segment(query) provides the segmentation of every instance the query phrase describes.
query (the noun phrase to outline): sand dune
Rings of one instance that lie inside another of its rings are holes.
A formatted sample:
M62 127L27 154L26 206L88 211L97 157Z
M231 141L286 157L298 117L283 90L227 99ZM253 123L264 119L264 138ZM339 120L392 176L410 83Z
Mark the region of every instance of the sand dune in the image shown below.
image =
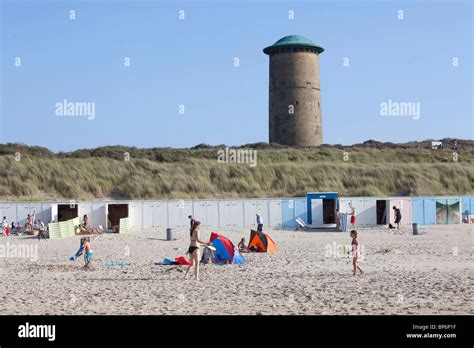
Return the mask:
M348 233L333 233L282 231L267 231L277 244L278 252L270 254L246 254L247 262L240 265L208 265L202 268L202 281L182 280L184 266L157 266L152 262L183 255L188 246L188 232L184 230L174 232L177 241L164 241L165 231L140 231L125 235L110 234L93 237L92 243L97 263L131 262L131 267L97 267L93 270L82 270L82 259L72 263L67 259L77 251L79 237L56 241L38 241L30 237L2 237L0 244L37 246L38 259L0 257L0 314L293 314L472 314L474 310L473 297L473 225L444 225L421 228L422 235L412 237L407 230L397 234L385 229L359 229L359 235L365 258L361 264L366 273L361 276L352 276L351 259L337 252L351 242ZM244 235L248 239L248 230L220 230L235 243ZM212 231L203 230L205 237Z

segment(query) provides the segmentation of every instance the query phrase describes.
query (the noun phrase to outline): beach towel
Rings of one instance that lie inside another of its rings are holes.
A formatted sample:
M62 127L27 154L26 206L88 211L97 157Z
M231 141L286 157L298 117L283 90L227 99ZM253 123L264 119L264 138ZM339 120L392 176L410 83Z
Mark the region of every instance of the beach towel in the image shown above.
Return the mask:
M187 260L182 256L175 258L175 262L179 265L189 265L190 263L191 262Z
M84 245L81 240L80 244L80 248L79 249L74 256L70 257L71 262L72 261L76 261L78 257L80 257L83 253L84 249Z
M10 230L9 227L3 227L3 233L7 236L11 235L10 234Z
M98 264L98 266L111 267L122 267L129 266L132 264L128 263L116 263L112 264Z
M178 263L170 259L166 258L162 261L164 262L154 262L155 265L175 265Z

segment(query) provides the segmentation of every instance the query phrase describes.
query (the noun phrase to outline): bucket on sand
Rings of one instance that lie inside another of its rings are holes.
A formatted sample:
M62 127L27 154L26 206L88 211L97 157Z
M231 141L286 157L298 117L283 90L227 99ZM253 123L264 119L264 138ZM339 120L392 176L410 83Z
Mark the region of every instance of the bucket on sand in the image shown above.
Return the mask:
M172 234L172 230L171 228L167 228L166 231L166 240L168 241L172 241L173 239Z
M418 223L414 223L412 224L413 228L413 235L417 235L419 234L418 227Z

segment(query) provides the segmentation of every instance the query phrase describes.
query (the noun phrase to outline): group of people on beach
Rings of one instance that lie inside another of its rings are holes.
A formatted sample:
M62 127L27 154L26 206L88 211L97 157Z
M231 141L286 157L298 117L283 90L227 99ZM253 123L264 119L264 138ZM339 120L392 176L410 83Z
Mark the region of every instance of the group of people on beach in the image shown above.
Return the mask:
M23 226L18 222L13 222L9 223L6 216L3 217L1 225L2 229L2 233L4 236L8 236L12 233L20 236L23 232L27 234L33 235L37 233L38 240L43 239L47 240L46 235L48 227L45 224L43 220L39 219L35 219L35 211L31 214L27 214L26 222Z
M189 215L190 225L190 244L187 253L190 257L190 262L184 276L187 279L190 271L194 267L196 280L199 280L199 266L200 262L208 263L211 259L209 249L205 248L203 252L203 259L200 259L200 246L208 247L212 243L203 241L200 238L201 223ZM42 238L46 239L45 235L47 228L41 219L35 220L35 213L28 214L23 228L27 231L33 232L34 228L38 230L38 239ZM355 276L358 270L362 274L363 272L359 264L360 251L359 242L357 236L357 232L354 228L350 233L353 258L353 273ZM81 248L84 247L84 256L85 268L90 265L93 255L90 237L83 237L81 240ZM22 228L20 224L11 222L11 230L5 215L2 220L2 231L4 235L8 236L11 231L18 231ZM88 216L84 214L80 232L87 233L103 233L99 229L93 228L89 223ZM245 238L242 238L238 244L238 251L244 253L257 251L247 247ZM256 213L257 231L263 231L263 219L260 213ZM395 214L395 223L399 226L401 219L400 209L394 206ZM350 205L352 210L350 223L355 227L356 221L356 209Z

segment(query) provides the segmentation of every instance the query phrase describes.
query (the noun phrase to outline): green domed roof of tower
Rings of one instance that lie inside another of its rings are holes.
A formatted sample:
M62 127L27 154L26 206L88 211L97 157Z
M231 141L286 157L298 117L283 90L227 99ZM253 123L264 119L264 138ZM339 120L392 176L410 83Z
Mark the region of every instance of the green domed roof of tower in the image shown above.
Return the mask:
M276 48L291 47L296 47L311 48L315 49L318 53L322 53L324 50L323 48L315 44L309 39L299 35L289 35L280 39L272 45L267 47L262 51L269 55L272 50Z

